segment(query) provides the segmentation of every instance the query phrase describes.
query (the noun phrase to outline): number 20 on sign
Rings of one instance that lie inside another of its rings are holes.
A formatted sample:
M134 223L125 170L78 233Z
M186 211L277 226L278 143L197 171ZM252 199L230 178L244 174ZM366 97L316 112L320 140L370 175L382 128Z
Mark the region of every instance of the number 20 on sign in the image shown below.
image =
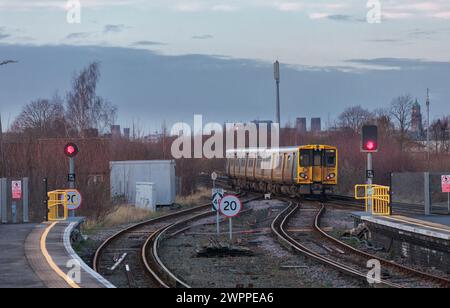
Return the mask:
M221 199L220 204L220 212L225 216L229 218L230 226L230 240L232 240L232 218L235 217L241 212L242 208L242 204L238 197L232 195L228 195Z

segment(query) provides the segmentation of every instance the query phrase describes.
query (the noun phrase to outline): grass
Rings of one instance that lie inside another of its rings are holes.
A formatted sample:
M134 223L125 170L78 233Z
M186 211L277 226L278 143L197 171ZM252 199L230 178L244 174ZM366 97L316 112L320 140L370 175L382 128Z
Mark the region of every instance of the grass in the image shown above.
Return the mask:
M177 197L176 202L176 203L181 205L184 206L191 206L204 204L210 201L211 199L211 190L206 188L200 188L197 192L191 195L183 197L179 196Z
M127 224L140 222L152 218L163 215L168 212L165 210L161 210L157 212L151 212L147 210L137 208L132 205L118 205L113 208L106 214L102 217L98 219L88 219L83 226L83 230L84 234L90 235L96 232L97 230L102 229L110 228ZM211 190L204 188L202 188L194 194L184 197L177 197L176 203L183 207L187 207L204 204L210 201L211 195Z

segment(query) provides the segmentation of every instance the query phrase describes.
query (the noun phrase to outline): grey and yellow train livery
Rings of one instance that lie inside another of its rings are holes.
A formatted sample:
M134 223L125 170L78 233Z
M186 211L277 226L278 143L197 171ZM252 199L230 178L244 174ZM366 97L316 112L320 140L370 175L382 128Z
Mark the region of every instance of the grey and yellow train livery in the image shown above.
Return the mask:
M226 173L231 180L233 185L242 189L292 195L318 195L331 194L338 181L338 151L336 147L324 145L306 145L304 146L260 150L258 149L240 149L227 151L227 160Z

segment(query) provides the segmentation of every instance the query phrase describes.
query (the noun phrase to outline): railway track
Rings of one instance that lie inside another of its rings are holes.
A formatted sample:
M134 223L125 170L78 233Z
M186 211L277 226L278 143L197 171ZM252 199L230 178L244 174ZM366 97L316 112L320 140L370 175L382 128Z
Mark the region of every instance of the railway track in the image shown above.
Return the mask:
M281 244L292 251L299 253L310 259L321 263L340 272L354 277L358 279L363 283L368 285L366 273L360 269L356 269L353 267L326 256L324 254L311 247L313 245L308 245L294 238L294 236L287 231L289 223L300 209L300 204L291 201L289 206L276 217L272 223L271 227L272 231L277 237ZM387 281L382 280L378 285L379 286L395 288L401 288L401 286ZM296 224L296 227L305 227ZM317 245L311 241L310 244Z
M165 228L173 224L182 217L192 216L211 208L209 203L198 206L166 215L135 224L118 232L109 238L100 245L95 254L93 260L93 268L117 287L134 287L139 288L160 287L159 282L154 280L153 275L148 275L145 265L142 259L142 247L148 240L149 236L157 235ZM129 270L125 271L117 269L111 270L123 256L122 263L127 265Z
M161 288L180 287L189 288L190 286L174 275L162 261L158 254L158 248L164 239L171 236L171 231L179 230L193 222L205 217L216 215L211 210L211 204L206 204L163 216L139 223L120 231L109 238L97 249L93 259L93 269L102 275L117 287L122 288L130 287L137 288ZM242 202L246 203L260 198L253 197ZM121 265L125 265L125 271L121 270L123 266L118 267L119 261Z
M326 210L326 205L322 203L314 219L314 229L323 239L336 246L348 253L358 256L361 261L366 263L370 260L378 260L385 269L389 269L395 273L391 273L391 277L401 276L403 280L402 284L406 286L420 286L423 282L427 282L428 286L441 287L450 288L450 280L446 278L437 276L411 268L374 255L357 249L330 235L321 226L321 220Z

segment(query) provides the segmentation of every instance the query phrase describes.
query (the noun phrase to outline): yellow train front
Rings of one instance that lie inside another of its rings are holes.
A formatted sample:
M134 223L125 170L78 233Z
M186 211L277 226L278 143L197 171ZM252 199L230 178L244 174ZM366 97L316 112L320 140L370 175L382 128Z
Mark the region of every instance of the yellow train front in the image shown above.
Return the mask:
M227 152L227 160L226 173L231 180L233 185L242 189L263 192L269 192L288 195L323 195L332 194L336 185L338 184L338 151L336 147L324 145L306 145L304 146L279 148L275 149L243 149L231 150Z

